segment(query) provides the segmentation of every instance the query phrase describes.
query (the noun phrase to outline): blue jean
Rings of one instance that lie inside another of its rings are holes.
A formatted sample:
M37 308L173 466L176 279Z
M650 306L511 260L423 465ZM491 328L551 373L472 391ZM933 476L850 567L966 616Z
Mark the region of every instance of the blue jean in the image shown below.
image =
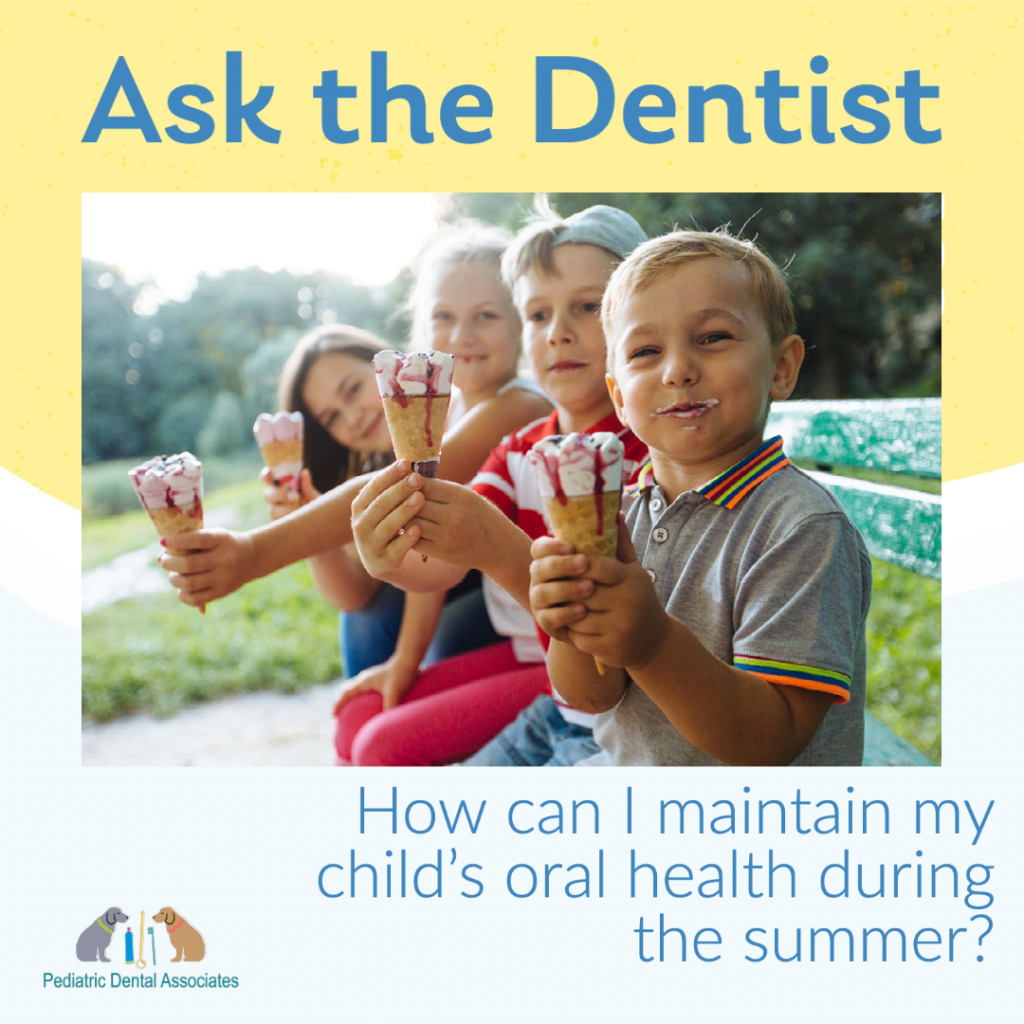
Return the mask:
M600 748L593 739L591 728L565 722L551 696L542 695L519 714L515 721L486 746L462 764L467 767L488 766L570 766L599 752Z
M339 639L345 676L350 679L366 668L382 663L394 652L401 624L404 607L404 592L384 582L370 604L360 611L340 614ZM479 573L472 573L461 583L450 591L433 641L424 659L424 666L472 650L500 642L504 639L494 632L484 605Z

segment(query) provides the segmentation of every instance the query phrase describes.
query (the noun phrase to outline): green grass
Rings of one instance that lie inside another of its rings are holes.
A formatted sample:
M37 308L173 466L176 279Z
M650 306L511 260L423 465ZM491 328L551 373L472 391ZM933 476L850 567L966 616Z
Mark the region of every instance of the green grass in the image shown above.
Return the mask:
M203 701L238 693L265 690L292 693L341 675L337 636L337 613L316 592L307 565L300 564L253 583L208 607L205 617L180 603L172 593L124 600L86 616L83 623L82 684L82 715L98 721L141 710L164 716Z
M874 580L867 641L867 708L881 721L937 763L941 763L941 588L939 582L873 559Z

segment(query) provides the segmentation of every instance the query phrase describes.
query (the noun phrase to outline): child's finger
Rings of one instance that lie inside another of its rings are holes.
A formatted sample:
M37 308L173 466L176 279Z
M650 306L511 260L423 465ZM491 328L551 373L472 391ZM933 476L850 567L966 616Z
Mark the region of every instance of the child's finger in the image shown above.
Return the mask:
M586 556L575 554L550 556L534 560L531 564L531 580L538 583L548 580L555 580L582 576L589 567L589 560Z
M356 513L353 505L353 521L360 530L378 532L392 513L399 512L398 516L391 520L391 531L384 536L392 536L410 519L419 512L423 504L422 494L417 490L410 490L411 482L419 479L414 473L407 476L380 494L360 513Z
M620 511L618 515L617 550L617 559L623 563L634 563L638 561L634 546L631 537L630 532L626 526L624 514Z
M582 601L591 596L595 585L590 579L573 579L571 580L555 580L548 582L535 583L530 589L530 599L531 607L538 609L546 609Z
M414 547L420 538L417 526L411 526L385 545L380 562L392 565L399 566L407 553Z
M353 517L363 514L376 499L387 490L409 475L409 463L405 460L399 460L376 474L361 490L352 503L352 513Z
M332 710L332 715L336 717L344 706L346 704L356 696L368 689L368 683L361 681L350 681L344 685Z
M589 566L585 576L604 586L615 586L622 582L626 575L626 564L617 559L606 556L594 556L589 561Z
M422 504L422 495L415 491L410 495L406 495L400 504L389 511L385 512L390 504L391 492L386 492L378 501L384 503L378 508L376 503L367 510L366 518L369 523L378 523L372 529L377 538L384 543L398 535L416 516ZM377 518L379 513L385 513L378 522Z
M210 588L212 580L212 575L209 571L198 574L184 574L176 572L170 572L169 577L170 584L180 591L192 593Z
M321 496L321 492L317 490L312 481L311 471L307 468L304 468L300 476L300 491L302 499L307 502L310 502Z
M572 545L553 537L542 537L533 541L531 545L531 557L535 560L561 555L571 555L574 551Z
M579 604L571 604L560 607L543 609L535 614L535 618L539 626L549 635L555 638L572 642L569 632L571 626L581 621L586 615L586 610L584 606Z
M188 550L203 551L212 550L218 546L226 535L227 531L215 529L191 531L187 536L187 546ZM185 538L180 536L168 539L168 544L175 547L174 540L183 547Z
M208 588L201 591L195 592L191 592L183 590L178 591L178 600L183 603L192 607L203 607L214 600L218 595L211 589Z
M213 552L199 552L195 554L183 555L172 555L165 552L161 557L161 565L167 571L185 576L208 571L214 567L216 557Z

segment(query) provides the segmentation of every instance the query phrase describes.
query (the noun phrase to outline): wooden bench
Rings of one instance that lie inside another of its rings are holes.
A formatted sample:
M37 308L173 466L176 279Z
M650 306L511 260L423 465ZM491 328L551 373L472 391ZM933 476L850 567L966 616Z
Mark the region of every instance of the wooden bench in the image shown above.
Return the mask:
M897 400L791 401L773 406L765 436L783 435L785 452L794 462L815 465L809 474L835 494L861 532L871 556L936 579L941 577L941 496L842 475L845 468L869 469L900 476L941 479L941 399L901 399ZM864 765L933 765L930 760L872 716L866 714Z

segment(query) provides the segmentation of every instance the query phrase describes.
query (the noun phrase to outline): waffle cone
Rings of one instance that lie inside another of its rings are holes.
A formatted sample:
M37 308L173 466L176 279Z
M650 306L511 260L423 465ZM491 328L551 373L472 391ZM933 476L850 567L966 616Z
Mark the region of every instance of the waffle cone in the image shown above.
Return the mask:
M168 553L175 555L187 554L190 550L187 545L187 541L183 536L179 545L172 547L169 539L204 528L202 515L193 517L187 512L177 508L171 509L153 509L147 510L159 536L163 539L168 541L167 548Z
M555 497L545 498L545 504L555 537L574 546L577 552L590 556L597 555L615 557L617 548L617 519L620 501L620 491L609 491L599 495L590 495L561 498Z
M412 463L436 461L440 458L442 437L446 420L450 395L445 394L433 396L405 396L400 399L386 396L382 400L396 459L406 459Z
M303 442L300 438L280 441L273 441L261 446L260 451L266 465L272 470L278 465L285 462L303 462Z

